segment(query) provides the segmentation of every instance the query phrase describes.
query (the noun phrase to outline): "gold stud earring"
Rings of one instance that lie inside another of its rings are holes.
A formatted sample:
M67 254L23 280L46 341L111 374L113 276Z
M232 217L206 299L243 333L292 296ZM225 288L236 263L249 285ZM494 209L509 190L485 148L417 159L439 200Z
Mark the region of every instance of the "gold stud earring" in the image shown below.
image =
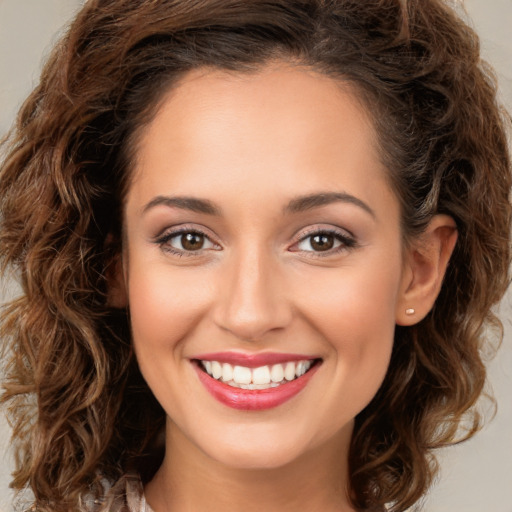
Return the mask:
M415 314L415 309L411 308L409 308L405 310L406 315L410 316Z

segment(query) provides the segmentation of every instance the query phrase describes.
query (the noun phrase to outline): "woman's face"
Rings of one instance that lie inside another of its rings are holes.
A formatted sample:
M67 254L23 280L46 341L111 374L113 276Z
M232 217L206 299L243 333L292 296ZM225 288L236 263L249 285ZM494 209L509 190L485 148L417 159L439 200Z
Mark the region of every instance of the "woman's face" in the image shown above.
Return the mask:
M126 200L125 220L126 244L123 257L124 277L136 355L145 379L168 416L168 435L184 449L199 452L214 460L236 467L278 467L331 442L348 444L356 415L369 403L383 381L391 354L397 310L404 287L399 207L376 151L376 137L367 113L348 87L320 74L282 64L266 68L252 75L200 70L191 73L164 98L160 110L139 139L133 181Z

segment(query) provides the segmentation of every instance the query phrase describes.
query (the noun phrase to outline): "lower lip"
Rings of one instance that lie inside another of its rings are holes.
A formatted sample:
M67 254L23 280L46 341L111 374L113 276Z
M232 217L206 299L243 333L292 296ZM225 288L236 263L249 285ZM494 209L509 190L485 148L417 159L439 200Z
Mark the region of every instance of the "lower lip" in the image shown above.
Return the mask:
M213 378L203 371L196 364L195 366L200 380L210 394L221 403L234 409L259 411L274 408L286 402L294 397L304 389L313 376L320 365L316 363L309 371L299 378L276 387L262 390L249 390L233 387L226 384Z

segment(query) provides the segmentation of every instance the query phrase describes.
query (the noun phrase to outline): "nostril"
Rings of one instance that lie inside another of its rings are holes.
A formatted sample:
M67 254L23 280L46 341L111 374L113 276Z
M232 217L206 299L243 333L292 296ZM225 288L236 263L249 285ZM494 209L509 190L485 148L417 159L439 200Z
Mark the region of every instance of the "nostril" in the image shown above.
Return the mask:
M269 332L274 332L285 328L290 324L292 317L291 309L283 302L279 304L268 302L257 304L253 302L245 301L246 302L228 305L224 309L220 306L215 320L220 329L231 334L241 341L252 342L258 341L265 337Z

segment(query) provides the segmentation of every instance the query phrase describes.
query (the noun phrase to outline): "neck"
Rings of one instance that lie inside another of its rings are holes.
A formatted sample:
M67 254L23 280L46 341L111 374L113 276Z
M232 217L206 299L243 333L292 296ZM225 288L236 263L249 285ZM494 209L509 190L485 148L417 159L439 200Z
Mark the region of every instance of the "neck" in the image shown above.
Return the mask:
M168 427L166 439L166 455L162 465L153 479L146 487L145 492L148 503L155 512L181 512L193 510L207 510L211 512L237 512L241 510L248 512L264 510L268 512L283 512L301 510L321 510L327 512L355 512L347 498L347 458L350 437L346 435L331 439L323 445L302 455L296 460L280 467L260 469L246 469L227 466L211 458L188 441L176 428Z

